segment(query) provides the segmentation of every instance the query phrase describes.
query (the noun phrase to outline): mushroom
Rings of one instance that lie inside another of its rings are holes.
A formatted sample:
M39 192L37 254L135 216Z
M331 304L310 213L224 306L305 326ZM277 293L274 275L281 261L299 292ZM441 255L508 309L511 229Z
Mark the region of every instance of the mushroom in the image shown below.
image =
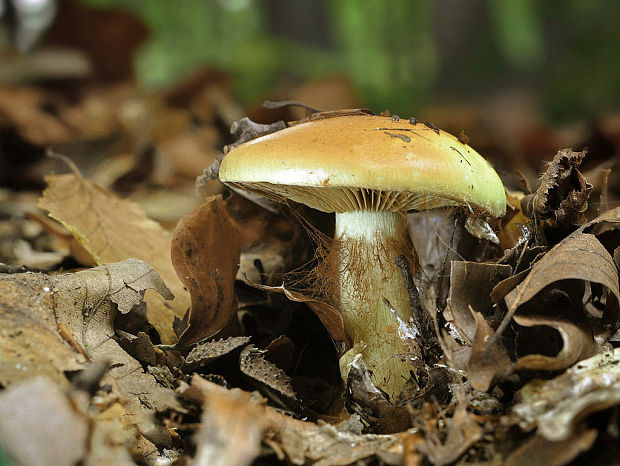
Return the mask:
M404 253L410 261L415 262L415 252L407 231L407 211L452 206L466 206L477 219L485 215L497 217L505 213L505 194L502 182L489 163L472 148L430 124L390 117L363 114L338 116L301 123L242 144L230 151L222 162L219 175L222 182L277 199L290 199L325 212L335 212L336 220L334 245L331 252L339 260L338 306L342 314L345 330L370 371L373 382L395 402L414 368L403 355L408 351L397 332L398 318L384 303L386 298L403 322L409 322L412 314L403 278L394 259Z

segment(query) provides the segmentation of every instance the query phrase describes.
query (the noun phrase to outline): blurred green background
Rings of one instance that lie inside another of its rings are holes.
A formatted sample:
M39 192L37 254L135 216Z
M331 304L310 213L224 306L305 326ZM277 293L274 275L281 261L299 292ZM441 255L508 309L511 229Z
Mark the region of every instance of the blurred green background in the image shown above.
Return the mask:
M377 111L387 109L405 116L430 103L480 100L490 94L525 92L540 104L546 117L556 121L595 116L617 108L620 101L620 33L620 3L616 0L545 2L524 0L253 0L82 0L85 4L102 9L123 9L135 15L149 29L148 38L139 47L134 58L136 77L146 90L162 89L204 66L228 72L234 76L234 92L244 103L254 103L265 97L281 80L306 80L337 74L349 77L364 104Z
M436 99L456 99L523 88L537 97L551 118L560 119L600 113L617 107L620 99L620 35L618 31L620 4L617 0L545 2L530 0L473 1L449 0L263 0L147 0L87 0L95 6L128 8L139 16L151 30L151 37L140 49L136 58L137 77L146 88L161 87L204 64L232 72L236 78L236 88L241 98L252 101L265 95L281 74L306 79L338 72L349 76L367 106L407 114Z

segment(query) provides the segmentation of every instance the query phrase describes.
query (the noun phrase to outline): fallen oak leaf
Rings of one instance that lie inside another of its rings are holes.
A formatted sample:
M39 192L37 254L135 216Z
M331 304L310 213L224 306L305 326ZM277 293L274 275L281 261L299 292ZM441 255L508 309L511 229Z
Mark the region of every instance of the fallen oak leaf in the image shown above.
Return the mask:
M229 215L223 198L219 195L211 198L204 204L180 219L174 232L171 244L171 256L173 265L180 280L185 284L191 296L191 307L188 326L179 338L176 346L181 348L217 334L236 317L237 303L234 291L234 284L243 242L243 237L239 228Z
M108 372L116 381L121 394L139 393L143 391L146 395L152 387L155 396L163 395L166 399L161 403L163 407L167 403L176 404L166 393L159 393L153 379L145 375L141 365L133 358L127 354L113 338L115 311L120 306L127 306L132 300L127 298L130 292L138 298L143 296L145 289L152 288L159 292L169 293L160 278L150 265L136 258L74 273L57 275L51 278L50 287L54 295L53 305L56 322L65 326L71 331L77 341L88 353L92 360L101 359L109 359L111 368ZM144 385L141 390L133 390L132 386Z
M137 205L119 198L112 193L82 177L74 165L68 161L74 173L45 177L48 185L38 203L39 207L49 212L49 216L63 224L74 236L99 265L116 262L135 257L152 265L168 286L175 298L169 301L161 295L151 294L147 295L147 318L157 331L163 343L171 344L175 342L177 337L173 330L174 317L183 318L189 306L189 296L174 271L170 255L170 235L156 222L148 218Z

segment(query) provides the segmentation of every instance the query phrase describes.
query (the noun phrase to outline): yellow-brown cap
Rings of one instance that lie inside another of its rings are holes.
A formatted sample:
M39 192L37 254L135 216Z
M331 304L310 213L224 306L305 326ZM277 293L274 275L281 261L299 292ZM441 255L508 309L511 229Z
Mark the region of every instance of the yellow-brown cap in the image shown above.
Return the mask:
M371 115L333 117L300 124L247 142L230 151L222 162L219 173L221 181L276 198L281 197L288 198L326 212L341 212L364 209L371 210L421 210L450 205L467 205L495 217L505 214L506 202L503 184L489 163L473 149L448 133L424 124Z

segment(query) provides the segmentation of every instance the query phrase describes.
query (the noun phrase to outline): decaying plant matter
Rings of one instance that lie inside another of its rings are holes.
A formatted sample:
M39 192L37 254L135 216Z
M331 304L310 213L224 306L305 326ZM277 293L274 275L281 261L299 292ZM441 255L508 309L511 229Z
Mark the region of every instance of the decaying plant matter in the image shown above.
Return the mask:
M0 294L0 453L24 464L160 464L182 462L217 464L481 464L617 463L619 306L620 224L614 159L597 160L595 146L587 153L562 149L544 169L546 173L522 193L508 175L507 215L487 230L483 210L470 198L458 208L427 210L437 199L410 198L383 190L349 190L346 202L368 206L374 223L361 226L360 213L338 213L339 219L289 200L287 206L264 197L265 189L227 189L210 170L201 180L202 199L191 197L195 176L214 161L215 150L204 157L194 133L184 133L188 119L175 108L162 122L117 126L110 120L82 136L141 133L119 147L122 171L65 148L77 167L43 157L40 162L71 173L50 176L36 212L36 196L0 189ZM224 174L236 152L261 140L302 133L304 126L371 118L381 146L411 154L427 141L449 141L448 152L458 161L467 138L457 140L430 124L356 110L312 113L305 118L276 109L291 122L257 126L248 120L238 128L239 145L208 125L209 145L230 148L227 155L220 154ZM42 116L42 109L17 115L3 110L12 94L0 91L0 133L24 144L47 145L70 139L66 119L77 132L88 118L57 100L57 115L45 111L41 122L24 120L26 114ZM359 331L343 305L386 317L370 331L397 345L384 354L363 351L369 336ZM393 389L379 366L388 359L406 384ZM46 101L35 88L13 93L26 106ZM309 262L315 268L309 281L326 280L319 290L298 286ZM317 176L322 192L341 190L336 175ZM214 108L194 105L193 111L207 122ZM366 158L372 176L384 175L374 164L389 157ZM166 186L158 208L148 192ZM147 107L164 112L169 104L155 99ZM387 205L402 208L402 213L377 212ZM339 202L322 195L312 202ZM386 288L363 286L386 280ZM14 179L24 184L28 170ZM179 94L165 97L179 105ZM496 232L500 246L490 242ZM119 198L132 192L132 201ZM405 212L413 205L424 210ZM49 173L39 165L36 174Z

